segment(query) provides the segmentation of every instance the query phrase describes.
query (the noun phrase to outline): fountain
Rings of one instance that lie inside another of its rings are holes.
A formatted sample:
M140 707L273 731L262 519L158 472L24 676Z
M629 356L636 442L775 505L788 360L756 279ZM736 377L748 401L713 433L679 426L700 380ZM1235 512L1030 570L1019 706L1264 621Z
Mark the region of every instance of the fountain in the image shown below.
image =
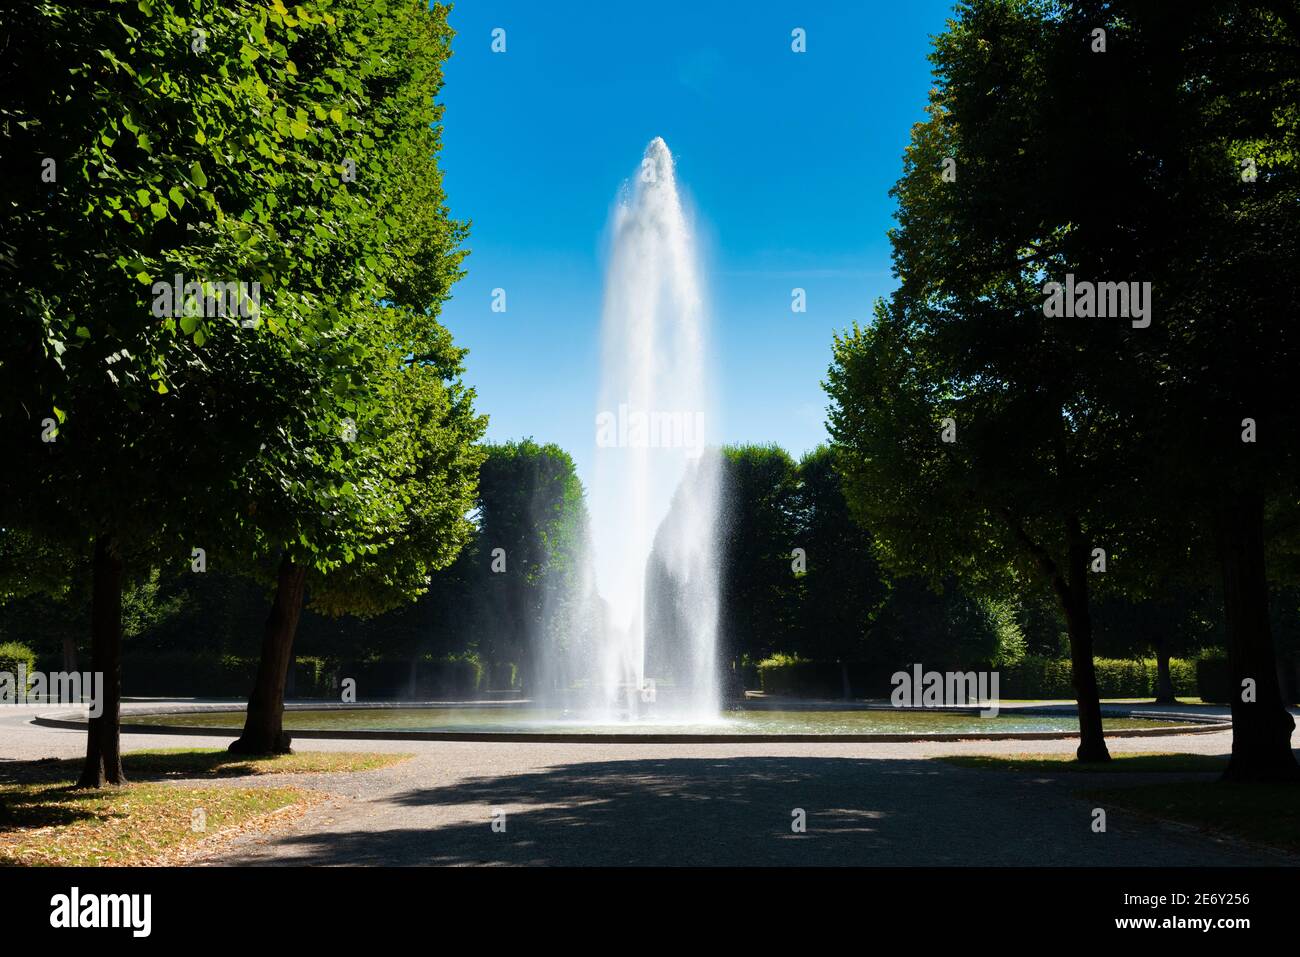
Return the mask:
M602 361L593 480L588 487L588 520L571 534L582 543L545 591L536 631L529 636L536 673L529 699L289 704L284 724L295 736L325 738L574 741L818 741L867 741L1066 738L1077 736L1078 718L1067 708L1014 709L994 717L979 707L907 709L881 702L799 702L780 700L746 704L722 714L719 659L721 455L708 447L712 408L707 315L690 228L678 193L673 158L662 138L655 138L612 211L602 322ZM242 728L244 715L226 704L133 709L125 730L202 734ZM1106 715L1108 736L1140 736L1222 731L1229 726L1217 715L1121 711ZM81 714L38 717L38 724L81 728Z
M609 253L602 314L602 372L596 428L595 470L590 495L597 587L608 608L596 662L601 706L608 716L653 714L656 718L699 722L717 717L720 709L717 653L718 595L716 542L720 468L715 454L705 454L712 402L708 356L708 320L692 236L678 191L673 158L662 138L654 138L646 148L639 170L625 187L611 215ZM680 636L680 649L670 681L646 672L647 626L647 568L653 548L663 570Z

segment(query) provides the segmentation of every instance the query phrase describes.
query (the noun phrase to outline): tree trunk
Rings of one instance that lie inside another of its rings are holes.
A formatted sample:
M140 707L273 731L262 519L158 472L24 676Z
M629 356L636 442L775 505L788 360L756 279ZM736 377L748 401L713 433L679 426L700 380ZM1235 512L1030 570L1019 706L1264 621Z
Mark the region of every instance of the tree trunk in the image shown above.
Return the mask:
M273 754L291 752L291 739L283 730L284 695L289 665L293 657L292 647L303 603L307 568L294 562L287 555L281 560L275 596L265 627L263 644L254 689L249 701L244 728L241 737L228 746L231 752L249 754Z
M101 715L89 719L85 762L77 787L93 788L126 784L121 762L120 739L120 676L123 563L116 543L110 535L100 535L95 540L92 571L91 638L91 671L103 675Z
M1075 690L1080 726L1080 744L1075 754L1079 761L1103 762L1111 760L1104 737L1098 688L1093 657L1093 636L1090 615L1086 606L1080 607L1071 602L1070 606L1064 608L1071 653L1072 669L1072 683Z
M1089 550L1077 518L1071 515L1067 520L1067 578L1058 577L1054 586L1066 621L1072 661L1072 682L1076 695L1080 729L1080 744L1076 752L1078 761L1095 762L1109 761L1110 757L1104 737L1098 688L1093 657L1093 630L1089 605Z
M62 639L62 656L63 668L65 672L72 673L79 671L78 653L75 637L71 634L65 634Z
M1157 670L1156 704L1177 704L1170 667L1170 656L1168 652L1168 644L1166 636L1161 635L1154 640Z
M1232 755L1223 780L1238 781L1300 781L1300 771L1290 745L1295 722L1283 703L1277 676L1277 660L1269 623L1268 590L1264 558L1264 508L1262 496L1249 491L1227 496L1216 513L1215 535L1223 579L1225 621L1232 686L1231 706L1233 729ZM1243 681L1253 680L1255 688L1254 701L1243 701Z

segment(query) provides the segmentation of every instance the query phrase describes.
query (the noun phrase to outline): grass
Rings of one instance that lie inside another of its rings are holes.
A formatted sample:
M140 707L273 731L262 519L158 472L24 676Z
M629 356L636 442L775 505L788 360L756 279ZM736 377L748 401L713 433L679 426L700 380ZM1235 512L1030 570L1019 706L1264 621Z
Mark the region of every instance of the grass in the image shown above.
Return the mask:
M1076 703L1074 698L1011 698L1003 696L999 699L1002 704L1067 704L1072 705ZM1104 697L1099 700L1102 705L1113 704L1141 704L1154 705L1158 704L1152 695L1140 697L1114 698ZM1178 694L1175 700L1175 704L1182 705L1209 705L1217 702L1208 702L1198 696Z
M1170 821L1215 834L1294 853L1300 852L1300 788L1292 784L1243 784L1183 779L1159 783L1086 789L1078 793L1100 807L1124 809L1147 817ZM1078 763L1072 754L1019 754L1003 756L949 756L935 759L957 766L985 770L1062 773L1220 773L1228 766L1226 757L1195 754L1156 752L1116 754L1109 763Z
M1192 826L1210 832L1295 853L1300 851L1300 803L1297 799L1297 786L1293 784L1255 784L1212 782L1180 782L1089 790L1084 795L1102 806L1116 806L1148 816Z
M310 801L315 796L298 788L180 787L161 783L128 785L122 788L98 790L73 790L66 784L0 784L0 801L6 808L0 823L0 865L90 866L95 865L117 866L156 863L214 833L245 826L272 813ZM195 831L196 809L202 812L203 832Z
M293 787L235 787L227 785L191 785L188 780L296 773L352 772L378 769L406 760L411 755L344 752L308 752L262 758L232 755L222 750L173 748L142 751L124 754L123 765L129 784L120 788L75 791L72 787L80 771L81 760L48 760L0 764L0 865L43 865L66 866L155 864L178 860L207 838L270 826L280 814L297 812L324 798L320 793ZM187 783L171 783L171 779L187 779Z
M1083 763L1076 761L1073 753L1024 753L1000 756L976 755L952 755L934 759L957 766L976 769L1030 772L1062 772L1081 773L1222 772L1227 766L1226 758L1210 755L1162 752L1114 753L1110 762L1098 763Z
M133 775L176 777L259 775L281 773L310 773L355 772L382 769L409 759L411 754L362 752L303 752L267 757L252 757L232 754L220 749L165 748L137 751L124 756L124 770L129 780Z

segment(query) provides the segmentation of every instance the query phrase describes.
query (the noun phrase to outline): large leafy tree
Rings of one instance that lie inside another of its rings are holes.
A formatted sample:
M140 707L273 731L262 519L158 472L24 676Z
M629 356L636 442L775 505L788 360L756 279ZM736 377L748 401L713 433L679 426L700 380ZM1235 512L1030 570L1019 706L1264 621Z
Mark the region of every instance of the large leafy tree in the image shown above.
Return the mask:
M155 309L154 284L180 274L186 282L259 281L290 286L300 265L281 238L261 246L254 241L265 196L289 159L280 146L294 139L271 90L290 67L286 48L253 56L255 27L270 15L249 5L143 4L41 5L6 12L3 34L28 38L6 55L8 97L0 124L6 168L0 265L11 332L0 349L0 369L6 382L0 414L5 446L15 457L5 523L91 556L92 668L105 674L104 715L91 721L83 785L121 782L117 727L122 586L134 558L160 547L193 512L219 506L233 464L254 453L282 400L274 376L258 375L268 357L310 346L301 334L306 312L292 295L279 296L256 328L245 327L239 314L212 317ZM15 78L43 75L41 85Z
M1160 291L1158 320L1131 345L1142 366L1116 401L1130 402L1148 448L1142 505L1181 529L1175 535L1203 542L1221 584L1225 630L1233 681L1233 753L1225 778L1237 780L1300 780L1290 744L1294 723L1282 700L1270 603L1270 563L1295 550L1296 455L1300 448L1300 425L1286 413L1300 361L1300 342L1287 319L1297 311L1297 290L1287 277L1300 257L1300 170L1296 169L1300 132L1300 5L1293 0L1199 2L1172 7L1134 3L1114 5L1081 4L1073 19L1108 17L1124 55L1111 65L1110 100L1127 103L1132 115L1144 117L1109 147L1114 157L1107 186L1115 207L1110 229L1085 228L1079 238L1087 247L1128 261Z
M876 537L881 558L894 572L939 578L956 574L966 587L1005 596L1017 580L1034 579L1053 592L1067 624L1080 721L1080 760L1107 760L1094 670L1090 605L1099 548L1112 560L1122 548L1121 530L1106 505L1125 486L1125 448L1133 441L1129 423L1097 399L1096 386L1107 376L1124 375L1120 346L1129 329L1116 323L1067 323L1044 318L1040 289L1069 235L1051 214L1073 167L1070 155L1051 134L1060 128L1052 112L1061 107L1041 81L1077 42L1046 15L1045 4L965 3L932 54L937 80L927 121L915 127L897 187L899 225L891 234L900 288L878 307L874 325L837 339L827 388L833 403L829 427L840 449L848 500Z
M1089 585L1100 581L1130 594L1149 585L1150 575L1131 572L1150 540L1164 541L1167 565L1194 554L1188 543L1213 540L1223 577L1228 638L1235 675L1258 684L1254 702L1235 702L1232 777L1291 776L1290 721L1279 700L1267 614L1265 519L1271 500L1293 494L1294 425L1277 416L1296 357L1276 318L1294 310L1294 289L1275 278L1295 256L1295 3L1204 2L1183 4L966 2L934 53L939 80L928 122L917 127L899 188L900 226L893 238L901 287L870 329L841 341L829 386L838 403L836 434L852 452L850 470L862 508L919 521L911 533L900 527L890 546L931 567L953 559L984 575L1018 551L1058 595L1070 635L1084 736L1081 755L1102 756L1091 698ZM1092 281L1151 281L1155 319L1141 329L1120 318L1044 321L1044 284L1072 274ZM1267 443L1242 443L1244 408L1271 437ZM1090 579L1088 557L1095 546L1110 552L1110 572ZM935 417L954 417L959 440L940 445ZM1252 184L1239 176L1242 155L1264 170ZM955 162L956 179L941 177L946 158ZM932 494L928 523L917 492ZM885 444L902 434L908 439L891 453ZM1098 30L1106 30L1106 51L1097 49Z
M449 565L468 537L480 452L474 448L487 422L472 409L473 392L460 385L463 355L434 317L460 273L462 226L449 217L435 156L440 147L440 108L434 104L452 37L443 8L398 2L355 5L309 37L299 37L293 95L307 100L300 112L332 119L343 107L316 99L320 89L336 95L335 83L346 82L346 160L331 160L343 144L309 130L302 147L326 168L356 163L355 176L339 175L323 183L290 183L275 207L286 212L316 200L350 210L345 230L311 228L332 260L328 274L316 277L320 309L337 317L339 364L321 360L330 350L295 357L288 370L303 381L298 401L241 476L248 507L236 510L217 532L256 571L274 566L275 592L243 735L231 749L257 753L288 748L282 728L283 697L298 619L308 592L314 607L329 612L375 615L424 593L430 572Z
M92 553L92 667L105 673L106 707L90 726L84 784L122 781L117 730L122 585L137 556L190 545L240 552L245 543L229 516L248 501L242 486L250 460L283 470L281 489L329 498L323 513L367 529L385 507L333 478L304 440L361 410L380 348L425 341L401 324L434 326L428 315L449 287L462 230L445 215L435 165L437 111L432 103L449 43L444 11L406 2L273 4L145 0L91 5L43 4L5 14L4 33L31 39L16 49L0 128L6 161L2 295L14 329L0 350L5 383L0 428L19 468L6 501L6 527L17 527ZM201 286L177 298L200 308L217 283L261 283L261 310L252 316L207 308L168 309L154 285L178 275ZM373 316L380 302L393 303L387 332ZM414 216L397 217L401 197ZM13 78L45 76L40 86Z
M287 750L291 741L282 728L283 702L298 621L305 603L326 614L371 617L409 603L428 589L430 573L450 565L469 538L481 451L475 446L487 423L472 408L473 392L459 384L463 351L454 347L445 331L428 319L419 325L437 334L423 342L381 348L372 368L360 367L368 394L353 409L364 417L343 438L308 429L286 458L263 456L250 464L246 485L249 507L234 513L240 524L226 540L245 543L247 551L228 558L273 586L274 594L243 734L230 747L237 752L264 753ZM395 334L391 322L378 324L385 335Z

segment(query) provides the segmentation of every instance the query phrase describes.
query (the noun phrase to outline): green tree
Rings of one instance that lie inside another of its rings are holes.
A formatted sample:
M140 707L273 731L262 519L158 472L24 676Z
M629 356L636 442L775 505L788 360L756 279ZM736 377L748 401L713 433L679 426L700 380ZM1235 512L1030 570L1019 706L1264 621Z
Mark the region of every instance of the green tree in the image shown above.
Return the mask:
M254 65L248 32L269 15L247 3L200 11L198 3L92 5L43 4L7 10L0 30L31 40L14 48L0 128L6 162L0 253L4 307L13 331L0 348L0 374L6 382L0 407L0 430L16 461L4 526L22 528L75 554L90 554L92 668L105 674L103 715L90 721L83 784L120 783L118 712L122 589L138 559L172 541L177 524L221 500L231 464L254 454L279 396L256 373L256 357L300 317L283 302L259 331L243 328L240 315L155 314L153 284L178 274L201 284L186 298L199 307L216 282L254 279L290 259L281 236L259 249L252 236L259 211L250 197L265 195L286 159L277 144L291 136L267 81L289 70L286 48ZM201 56L191 47L194 28L212 38ZM219 327L225 339L204 347ZM40 85L15 78L42 75Z
M43 75L48 83L13 82L0 129L5 159L18 167L4 182L3 301L15 330L0 349L0 368L6 379L0 425L22 480L5 499L5 524L92 553L92 668L105 673L105 712L90 725L84 784L122 782L117 735L122 586L139 556L188 553L196 535L217 551L239 552L247 543L229 516L247 500L239 484L249 461L279 469L286 494L327 498L322 514L373 529L386 502L355 493L359 464L340 454L343 471L335 475L302 437L332 431L363 403L379 349L421 340L399 324L434 326L428 311L447 294L463 230L445 215L435 164L438 111L432 104L449 44L444 10L406 2L276 4L146 1L90 7L46 4L3 14L5 32L30 37L11 65L15 76ZM390 303L387 332L376 328L380 302ZM260 283L260 309L249 310L252 282ZM166 289L173 275L186 285L174 295Z
M1082 221L1078 242L1094 256L1124 262L1158 291L1159 317L1130 345L1141 366L1111 400L1132 410L1148 448L1140 498L1153 513L1189 530L1178 536L1206 542L1193 557L1212 556L1223 600L1224 626L1233 681L1233 752L1225 777L1231 780L1300 780L1290 743L1295 722L1285 708L1278 673L1274 622L1270 618L1269 558L1296 547L1296 528L1285 516L1297 500L1295 481L1300 425L1283 411L1291 401L1300 347L1282 328L1297 309L1297 289L1286 279L1300 255L1300 174L1296 161L1300 137L1300 72L1300 5L1295 2L1202 2L1168 10L1130 2L1106 11L1095 3L1081 4L1074 21L1106 14L1125 55L1111 66L1107 97L1144 119L1106 146L1111 158L1098 185L1112 198L1113 212L1105 224Z
M263 457L252 464L247 480L251 517L233 540L252 541L252 569L262 568L263 581L274 581L274 598L265 629L259 668L242 735L230 747L235 752L264 753L288 750L291 740L282 727L284 696L298 621L309 593L311 607L326 614L372 617L415 599L427 590L431 572L449 565L468 539L472 527L466 517L474 502L481 451L475 446L487 422L472 409L473 392L459 384L463 351L451 345L450 336L430 319L421 325L433 332L433 339L384 350L382 362L364 376L369 392L364 404L358 403L355 433L335 439L306 434L290 460ZM297 479L288 489L278 482L287 474ZM268 564L278 559L272 580ZM392 334L389 322L378 328Z
M542 445L528 439L489 446L479 475L478 532L466 580L481 650L494 667L510 661L518 665L525 690L568 682L581 676L583 642L589 640L594 610L594 583L590 575L585 496L570 454L552 444ZM543 656L563 663L544 674L545 663L534 654L540 646L549 650Z
M745 656L757 661L783 649L795 626L794 610L798 586L795 567L797 470L789 454L777 446L744 445L723 447L722 506L719 525L721 561L719 643L723 659L737 661Z
M806 570L798 578L800 589L793 641L783 649L811 659L858 661L866 659L868 627L890 589L875 559L871 535L853 519L843 493L841 476L834 468L834 451L824 444L805 455L797 465L797 488L794 494L794 530L791 542L805 550Z
M1040 290L1045 265L1069 235L1054 231L1048 208L1061 193L1062 164L1074 171L1069 155L1051 134L1060 128L1054 91L1028 81L1057 74L1056 63L1072 56L1076 37L1063 34L1042 3L965 3L932 54L937 80L926 122L915 126L895 195L899 200L898 228L891 232L899 290L877 306L874 326L837 338L827 389L832 399L831 434L840 448L848 501L876 537L880 557L895 573L927 576L937 582L952 573L970 590L1000 597L1017 591L1016 581L1034 580L1051 589L1066 621L1080 718L1080 760L1107 760L1093 660L1090 596L1101 576L1097 548L1109 554L1122 550L1122 530L1106 507L1128 478L1123 466L1133 438L1129 423L1097 400L1097 386L1125 373L1121 345L1125 331L1116 323L1069 324L1044 319ZM948 158L957 158L957 180L943 176Z
M347 92L344 128L355 132L347 159L362 166L353 177L336 158L340 145L332 136L307 134L305 150L324 166L342 165L345 173L326 188L291 183L276 209L322 200L348 209L347 234L313 228L340 269L316 281L324 311L336 314L346 333L337 339L342 363L297 356L287 370L302 383L298 402L241 478L250 506L232 514L238 525L222 535L265 576L274 563L275 596L265 630L262 657L243 732L231 750L261 753L289 748L282 726L283 700L297 624L309 590L313 607L328 613L374 615L417 597L427 588L429 572L449 565L467 539L480 453L474 448L487 422L472 411L473 392L460 385L463 354L433 317L461 272L463 227L449 217L435 158L440 146L441 108L433 104L442 82L441 64L451 52L445 8L399 2L360 5L309 38L296 37L301 53L292 94L305 102L299 113L333 120L342 109L334 97Z
M1103 582L1118 594L1137 594L1149 576L1134 569L1155 524L1167 564L1179 563L1181 543L1209 538L1221 568L1229 646L1235 677L1257 682L1258 699L1234 704L1233 778L1295 776L1289 741L1293 722L1281 706L1268 615L1265 518L1277 496L1294 495L1295 426L1270 411L1283 407L1297 356L1277 335L1276 317L1295 311L1295 289L1275 279L1296 256L1295 190L1295 3L1195 2L1177 7L1134 3L977 1L963 4L933 56L940 78L928 122L916 128L898 191L901 215L894 246L902 286L873 330L842 342L832 390L883 387L911 420L899 430L920 439L928 416L952 416L962 437L912 461L920 484L960 488L944 460L963 470L976 521L1003 534L1007 528L1058 594L1071 640L1086 748L1101 724L1090 720L1088 582ZM1088 280L1150 280L1157 318L1045 319L1045 284L1071 275ZM859 450L860 479L882 478L885 453L869 430L889 425L850 401L839 421L844 441ZM1098 546L1112 559L1106 576L1089 580L1087 555ZM1269 410L1252 417L1269 442L1243 442L1245 409ZM1263 170L1255 183L1240 175L1243 155ZM1025 516L1054 517L1059 531L1047 534ZM961 504L939 496L932 507L945 514ZM947 158L955 162L956 178L941 176ZM1097 29L1106 30L1106 52L1097 50ZM991 552L957 547L958 557Z

